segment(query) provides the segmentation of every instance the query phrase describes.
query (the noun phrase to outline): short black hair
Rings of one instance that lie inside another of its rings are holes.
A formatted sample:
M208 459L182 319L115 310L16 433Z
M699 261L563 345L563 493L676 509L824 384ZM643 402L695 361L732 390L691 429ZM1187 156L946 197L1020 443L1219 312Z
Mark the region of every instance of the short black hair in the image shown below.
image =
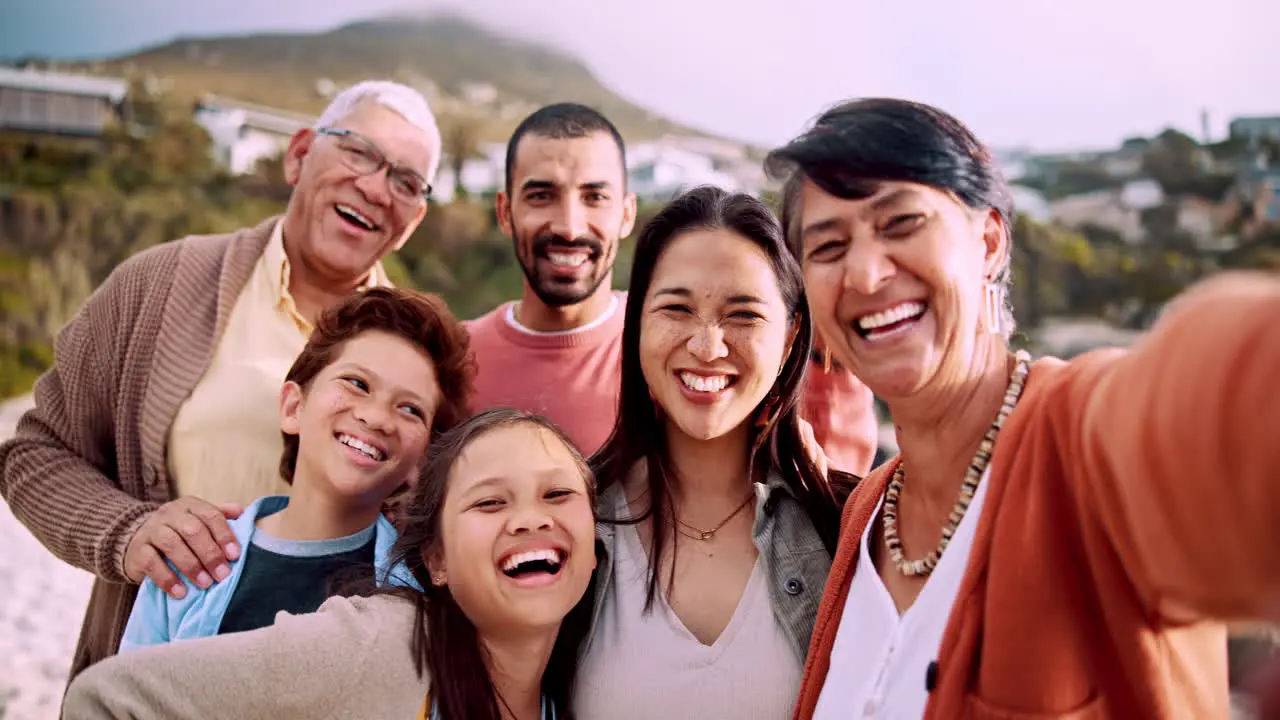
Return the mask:
M618 149L623 171L624 189L626 182L626 160L625 145L621 135L615 126L599 112L587 106L575 103L558 103L542 107L524 119L513 132L507 145L505 159L505 186L507 194L511 194L513 173L518 146L521 139L529 134L556 139L587 137L595 133L607 133L614 141Z
M862 199L872 196L883 181L913 182L951 193L969 208L996 211L1010 236L1010 252L993 280L1004 290L1006 304L1011 277L1012 234L1014 209L1011 193L992 152L961 121L941 109L921 103L895 98L863 98L844 102L821 114L810 129L766 157L765 168L771 179L783 180L782 221L792 252L800 258L800 197L803 179L808 179L828 194L845 199ZM1006 327L1012 327L1012 314L1006 305Z
M829 194L846 199L869 198L881 181L904 181L918 183L952 193L971 208L993 208L1011 228L1013 210L1010 192L991 152L962 122L940 109L920 103L895 98L870 98L847 101L819 115L812 128L768 155L765 168L772 178L789 180L793 188L800 175L809 179Z

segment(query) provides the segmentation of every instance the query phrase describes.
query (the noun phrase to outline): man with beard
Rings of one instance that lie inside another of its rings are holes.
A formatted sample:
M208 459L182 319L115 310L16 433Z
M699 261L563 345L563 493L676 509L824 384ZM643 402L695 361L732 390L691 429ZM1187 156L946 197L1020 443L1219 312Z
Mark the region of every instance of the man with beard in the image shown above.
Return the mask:
M505 191L498 194L496 205L498 223L513 242L525 279L521 298L467 323L478 366L474 410L505 405L543 414L562 426L584 453L592 453L606 440L614 423L618 393L625 294L612 290L612 272L620 241L632 232L636 214L636 197L627 191L624 142L614 125L596 111L578 104L560 103L535 111L516 128L507 146Z

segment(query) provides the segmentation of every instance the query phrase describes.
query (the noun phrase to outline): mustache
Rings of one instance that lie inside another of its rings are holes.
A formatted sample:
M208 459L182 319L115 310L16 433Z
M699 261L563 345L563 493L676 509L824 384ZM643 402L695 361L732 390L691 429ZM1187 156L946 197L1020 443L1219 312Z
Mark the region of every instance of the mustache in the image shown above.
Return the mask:
M532 238L531 247L535 254L544 254L552 247L567 249L585 248L591 251L595 257L603 254L603 243L597 239L589 237L579 237L571 240L555 233L544 233Z

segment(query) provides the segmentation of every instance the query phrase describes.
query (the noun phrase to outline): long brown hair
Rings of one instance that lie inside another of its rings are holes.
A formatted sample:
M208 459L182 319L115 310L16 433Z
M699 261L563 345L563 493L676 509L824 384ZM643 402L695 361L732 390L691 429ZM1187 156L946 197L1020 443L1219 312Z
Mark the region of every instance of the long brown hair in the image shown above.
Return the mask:
M401 505L400 535L389 555L390 568L407 568L423 590L386 585L378 594L393 594L413 602L416 612L411 648L417 674L429 673L432 697L442 717L448 720L500 720L497 696L486 665L476 628L446 588L432 585L423 552L448 541L441 537L441 518L452 469L465 449L475 440L493 429L525 424L546 430L566 446L584 476L592 508L595 504L595 485L586 461L562 429L543 416L509 408L494 408L480 413L441 436L430 448L417 484ZM542 679L542 694L554 704L559 718L571 720L570 702L579 649L588 632L592 609L589 591L564 619Z
M658 588L657 570L674 516L671 485L674 472L667 457L666 436L640 362L640 330L644 301L662 252L678 237L692 230L729 228L759 247L768 258L788 312L793 316L794 341L773 387L753 415L759 421L753 429L750 462L753 473L774 472L789 486L830 554L835 552L842 503L858 478L833 469L824 478L808 457L800 431L798 405L812 344L812 326L799 263L788 253L780 223L762 202L750 196L713 187L698 187L674 199L643 228L635 246L622 340L621 391L615 427L606 443L590 460L602 492L621 481L641 459L647 461L647 487L650 503L644 514L629 521L618 518L604 518L601 522L630 525L650 517L653 528L647 582L646 611L651 610ZM668 592L673 584L675 562L667 584Z

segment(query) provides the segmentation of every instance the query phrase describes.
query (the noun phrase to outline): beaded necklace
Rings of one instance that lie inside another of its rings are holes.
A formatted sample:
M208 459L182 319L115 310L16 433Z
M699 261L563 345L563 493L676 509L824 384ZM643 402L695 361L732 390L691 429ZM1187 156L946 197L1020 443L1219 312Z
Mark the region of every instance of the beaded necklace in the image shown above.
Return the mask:
M906 576L928 576L935 569L971 502L992 454L1000 429L1020 398L1029 369L1030 356L1024 349L1015 352L1015 366L1000 409L968 467L955 505L943 530L938 546L922 559L906 560L897 526L898 502L905 478L904 462L900 462L889 483L883 503L883 533L890 556L897 569Z

